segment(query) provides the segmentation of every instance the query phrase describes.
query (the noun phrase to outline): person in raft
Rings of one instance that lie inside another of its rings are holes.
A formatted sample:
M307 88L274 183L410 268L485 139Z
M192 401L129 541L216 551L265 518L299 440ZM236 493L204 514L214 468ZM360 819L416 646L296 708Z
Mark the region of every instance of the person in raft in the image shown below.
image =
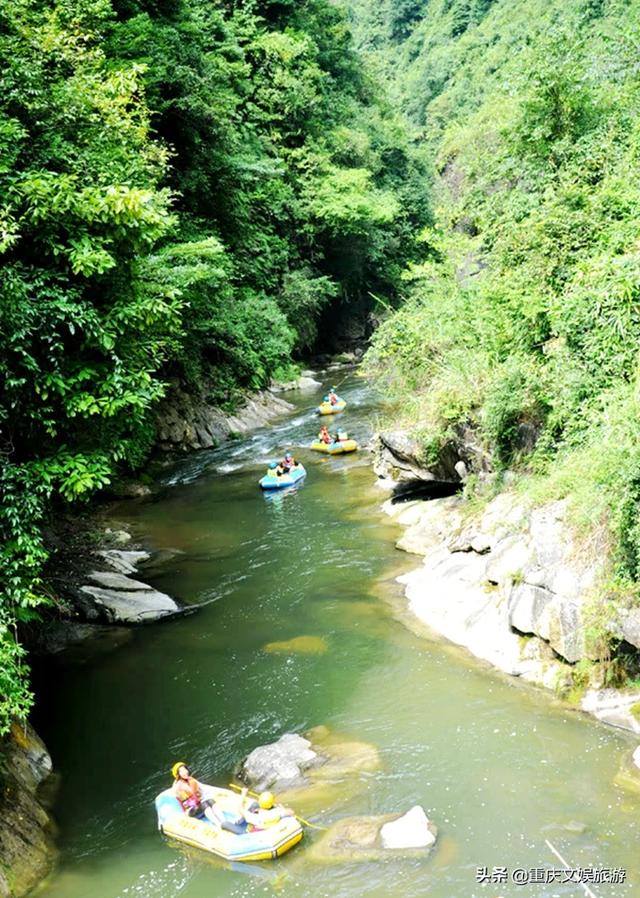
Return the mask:
M338 403L339 399L337 392L337 389L334 385L329 392L328 399L331 405L335 405Z
M318 441L327 444L329 444L333 441L326 425L322 425L320 431L318 435Z
M290 451L286 451L284 458L280 463L279 467L281 474L288 474L292 468L298 467L298 463L295 459Z
M185 812L188 816L197 817L203 816L213 824L223 829L236 833L245 833L244 821L241 816L232 821L226 819L218 809L213 799L203 799L202 786L191 774L190 770L184 762L180 761L174 764L171 770L174 780L173 791Z
M243 815L246 822L248 831L256 831L263 830L278 823L285 817L295 816L293 810L280 805L275 805L274 797L271 792L266 791L261 793L257 801L253 800L246 807ZM247 789L242 791L243 807L246 803Z
M339 442L346 441L349 439L348 434L346 431L337 431L334 437L334 442Z

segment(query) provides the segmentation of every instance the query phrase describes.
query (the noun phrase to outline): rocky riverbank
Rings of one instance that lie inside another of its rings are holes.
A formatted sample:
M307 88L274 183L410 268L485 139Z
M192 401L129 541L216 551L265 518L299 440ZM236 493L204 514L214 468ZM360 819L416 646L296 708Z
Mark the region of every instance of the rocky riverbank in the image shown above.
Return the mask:
M600 593L604 553L596 546L579 545L573 536L566 502L554 502L532 509L514 491L506 490L472 514L469 502L458 496L397 504L390 500L384 504L385 511L406 529L396 547L422 557L422 565L399 579L404 586L410 609L433 632L463 647L500 670L568 696L600 721L640 734L639 690L603 688L612 635L631 653L640 649L640 610L630 610L603 602ZM466 462L459 457L447 459L436 472L423 468L410 446L396 435L379 442L377 474L389 476L401 471L403 481L466 474Z

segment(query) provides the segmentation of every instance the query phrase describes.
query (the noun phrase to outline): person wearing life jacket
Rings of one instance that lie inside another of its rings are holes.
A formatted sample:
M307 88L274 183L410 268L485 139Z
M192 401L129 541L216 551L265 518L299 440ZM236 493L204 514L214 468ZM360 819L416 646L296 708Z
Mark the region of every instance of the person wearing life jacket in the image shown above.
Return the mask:
M329 392L328 397L329 401L332 406L337 404L339 400L338 395L336 391L337 389L334 385Z
M298 466L298 463L295 459L290 451L287 451L285 454L283 459L280 463L280 468L283 474L287 474L294 468Z
M184 762L180 761L175 763L171 769L174 780L173 791L188 816L195 817L204 817L218 827L239 834L245 832L243 817L233 820L227 820L213 799L203 799L202 786L191 774L190 770Z
M267 476L271 477L275 477L279 476L279 471L278 473L279 466L277 462L271 462L268 467L267 472Z
M335 435L335 442L341 442L346 441L349 439L348 434L346 431L338 431Z
M320 431L318 435L318 441L327 444L329 444L333 441L326 425L322 425Z
M244 811L244 818L248 825L247 831L259 831L264 830L278 823L285 817L295 816L293 810L279 805L275 805L274 797L271 792L267 791L261 793L257 801L252 801Z

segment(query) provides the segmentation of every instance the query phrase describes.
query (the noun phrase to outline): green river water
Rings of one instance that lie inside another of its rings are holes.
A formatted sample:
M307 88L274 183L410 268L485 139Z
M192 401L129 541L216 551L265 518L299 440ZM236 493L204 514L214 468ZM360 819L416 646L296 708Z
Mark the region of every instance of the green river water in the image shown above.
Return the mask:
M402 593L392 578L420 561L393 548L400 532L379 509L385 495L375 484L367 453L329 459L302 448L318 428L312 410L320 394L295 394L296 411L273 426L218 450L194 454L169 473L157 498L121 504L113 514L150 547L178 552L144 579L189 603L207 603L194 615L136 630L130 641L116 651L90 657L61 659L45 673L37 722L62 778L55 813L60 825L61 865L41 894L47 898L246 898L271 894L289 898L424 896L438 898L546 898L583 895L579 884L476 884L476 867L536 868L554 862L543 841L548 837L575 866L625 867L629 873L625 884L591 886L599 898L640 895L638 849L640 803L612 785L622 754L634 744L628 737L559 705L550 695L497 675L453 647L417 634L401 620ZM378 747L383 767L326 796L310 813L323 824L347 815L401 812L419 802L440 827L440 840L432 857L331 866L314 863L305 855L314 833L280 861L230 870L224 863L167 845L156 830L153 797L168 784L172 762L186 758L200 780L226 784L236 763L255 746L319 724ZM263 496L257 486L265 461L292 446L309 470L304 486L285 495ZM340 423L365 444L371 433L376 400L367 384L350 375L340 390L350 403ZM324 637L327 651L316 655L267 653L264 644L303 635Z

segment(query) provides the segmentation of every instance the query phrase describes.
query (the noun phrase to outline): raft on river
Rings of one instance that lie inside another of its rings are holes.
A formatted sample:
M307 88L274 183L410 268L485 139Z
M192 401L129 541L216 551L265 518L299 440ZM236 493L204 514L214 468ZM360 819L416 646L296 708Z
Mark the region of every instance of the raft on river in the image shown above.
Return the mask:
M158 795L155 800L159 830L169 838L203 850L229 861L245 861L250 862L274 859L287 852L303 838L303 827L294 816L284 817L277 823L262 830L233 833L223 829L204 818L191 817L185 813L173 790L169 788ZM213 799L229 821L235 821L242 811L242 801L240 796L229 790L202 784L202 797Z
M356 441L352 439L328 442L327 443L317 440L312 443L310 448L315 451L322 452L326 454L335 455L352 452L358 450L358 445Z
M343 399L338 399L338 401L334 404L328 401L323 402L319 405L317 410L320 415L329 415L341 412L346 408L346 401Z
M262 489L267 490L281 489L288 486L291 486L301 481L306 475L306 469L300 464L290 470L289 473L278 476L275 469L269 471L260 479L259 484Z

